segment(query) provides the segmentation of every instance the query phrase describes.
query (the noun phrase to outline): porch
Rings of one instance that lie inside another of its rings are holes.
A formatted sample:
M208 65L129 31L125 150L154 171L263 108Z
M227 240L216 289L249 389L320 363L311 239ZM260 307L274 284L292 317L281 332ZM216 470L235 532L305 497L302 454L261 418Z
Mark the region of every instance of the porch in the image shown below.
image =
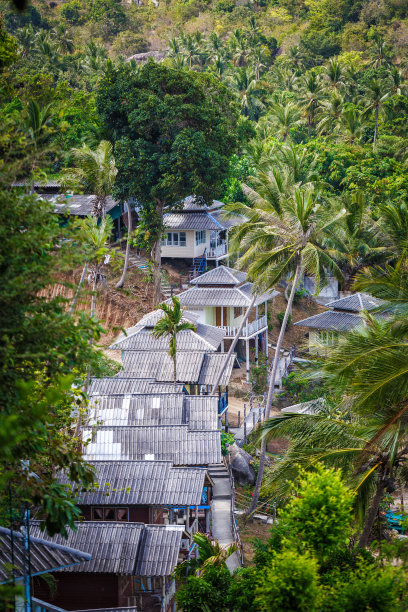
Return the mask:
M214 245L211 241L211 245L207 253L207 260L218 260L225 259L228 255L228 245L226 241L221 242Z
M245 325L239 337L241 339L250 339L256 335L266 330L267 328L267 319L266 315L262 315L253 321ZM238 330L238 326L220 326L220 328L224 330L225 334L225 338L234 338Z

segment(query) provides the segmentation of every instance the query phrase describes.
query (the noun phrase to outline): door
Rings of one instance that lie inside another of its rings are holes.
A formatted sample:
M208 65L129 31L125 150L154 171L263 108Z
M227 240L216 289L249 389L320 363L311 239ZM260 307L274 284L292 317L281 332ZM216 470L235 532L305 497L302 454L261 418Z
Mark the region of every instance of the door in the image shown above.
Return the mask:
M216 307L216 326L220 327L222 326L226 326L227 324L227 307Z

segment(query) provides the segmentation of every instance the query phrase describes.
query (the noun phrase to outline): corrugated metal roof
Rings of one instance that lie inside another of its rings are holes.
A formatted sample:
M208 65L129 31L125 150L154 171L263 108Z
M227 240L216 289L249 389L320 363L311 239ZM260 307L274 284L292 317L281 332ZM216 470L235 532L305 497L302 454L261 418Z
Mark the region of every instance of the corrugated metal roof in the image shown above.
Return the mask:
M312 400L289 406L281 409L281 413L287 413L310 414L317 414L324 407L325 403L324 398L317 398Z
M326 311L297 322L293 324L296 326L319 329L326 329L334 331L346 331L357 327L364 324L360 316L344 312Z
M104 396L95 396L91 399L88 411L87 425L92 426L98 425L112 427L132 425L137 426L172 425L188 424L191 430L216 430L218 426L218 398L214 396L189 396L182 394L167 394L165 395Z
M279 295L279 292L275 290L269 290L257 296L255 302L255 306L259 305L268 300L270 300ZM253 291L253 283L246 283L237 289L246 295L249 301L252 299L253 295L252 291Z
M363 293L357 293L328 303L327 302L326 306L334 309L355 312L360 312L364 310L370 311L386 303L384 301Z
M180 550L183 532L182 528L175 526L166 526L166 530L159 525L149 525L144 534L143 547L143 554L138 557L135 570L135 574L141 576L166 576L170 575L177 564Z
M156 426L98 427L83 430L84 450L83 454L85 459L89 461L98 460L120 460L124 459L142 461L147 460L170 461L175 465L205 465L221 462L220 431L189 431L188 425L177 425L175 426Z
M205 484L206 469L197 467L173 467L172 462L158 461L125 461L96 461L92 462L95 469L96 481L97 485L94 490L77 492L77 503L81 505L196 505L201 504L203 488ZM69 484L69 479L65 473L59 476L58 481L64 484Z
M145 525L141 523L90 522L86 521L76 523L76 531L69 529L67 541L60 535L51 537L45 536L48 541L59 543L67 542L69 546L80 546L92 556L92 560L65 570L69 572L100 573L147 576L170 575L177 563L178 554L180 549L183 530L177 526L155 525ZM159 547L156 553L156 564L150 542L155 537ZM33 522L31 530L34 535L41 534L38 522ZM165 562L158 557L162 554ZM146 547L145 541L149 542Z
M54 211L60 214L64 214L66 212L76 216L86 216L92 213L95 197L94 195L78 195L58 194L54 195L46 194L37 194L40 198L48 201L54 204ZM108 212L118 205L118 202L113 200L110 196L106 200L105 212Z
M33 576L65 567L69 565L78 564L82 564L90 559L89 554L70 546L64 541L59 544L49 542L41 532L37 534L30 533L30 553L31 573ZM13 531L0 526L0 582L6 582L12 578L11 571L11 564L14 568L14 576L15 580L19 580L23 578L24 574L24 561L26 554L24 548L24 537L21 532Z
M195 287L178 294L182 306L187 307L204 307L208 306L241 307L247 307L250 303L251 300L242 292L236 287L225 288L201 287Z
M207 206L203 197L192 195L185 198L181 203L180 210L194 212L194 211L199 212L205 210L214 210L224 205L222 202L215 200L212 201L211 206Z
M174 364L167 352L163 351L154 352L152 351L123 351L123 358L122 358L124 370L128 372L134 372L136 376L145 377L152 377L159 381L172 381L174 376ZM198 381L205 353L201 351L196 352L190 351L177 353L176 368L177 380L184 383L195 383Z
M222 265L211 270L192 280L191 283L198 286L211 285L240 285L246 281L247 276L245 272L239 271L229 267Z
M150 329L145 328L118 343L113 344L110 348L115 349L138 351L164 351L168 352L169 348L169 339L165 337L155 338ZM184 351L213 351L217 348L212 344L195 332L191 330L183 330L177 334L177 352Z
M228 359L228 355L224 353L214 353L205 356L199 379L198 384L203 385L214 385L221 369L226 360L228 362L220 381L218 385L224 386L228 385L234 363L237 354L233 353Z
M223 229L223 225L208 213L186 212L175 212L173 213L169 213L164 216L163 221L165 229L170 230L219 230Z
M215 210L211 212L211 216L225 229L229 229L244 222L244 218L237 216L226 218L223 214L222 208L221 210Z
M121 371L117 377L91 378L88 393L89 396L141 394L152 394L183 393L183 385L177 384L175 390L173 384L167 383L159 383L151 379L136 378L127 376Z
M33 182L29 179L21 179L16 181L11 185L14 187L24 187L28 185L31 185L35 188L59 188L61 185L60 181L56 180L49 180L44 183L39 182L35 181Z

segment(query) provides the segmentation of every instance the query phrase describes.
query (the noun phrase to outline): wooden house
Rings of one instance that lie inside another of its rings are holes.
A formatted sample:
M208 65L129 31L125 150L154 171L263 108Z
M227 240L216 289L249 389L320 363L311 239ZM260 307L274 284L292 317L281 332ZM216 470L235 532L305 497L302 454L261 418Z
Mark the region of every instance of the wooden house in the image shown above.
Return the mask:
M325 305L330 309L297 322L296 321L295 326L304 327L308 329L308 333L309 351L316 354L324 352L324 347L336 345L338 339L339 333L343 333L357 328L363 325L362 313L365 311L369 312L384 304L384 302L367 294L361 293L356 293L330 302Z
M247 274L222 265L207 272L191 281L192 287L178 295L182 306L195 315L200 323L217 327L224 332L224 340L221 346L223 351L225 340L231 340L235 337L244 315L251 302L253 295L253 284L247 281ZM238 346L238 352L245 358L246 364L247 380L249 380L250 363L249 358L249 349L251 340L255 345L255 354L257 360L259 345L268 354L267 334L268 330L267 313L267 305L279 292L272 290L258 296L249 318L241 333Z
M190 196L183 201L180 210L165 214L163 220L165 231L161 246L161 257L175 259L173 258L192 260L204 257L207 261L214 262L217 267L221 260L227 260L229 256L228 249L228 231L232 226L237 224L237 220L227 220L222 217L223 202L215 201L209 206L202 203L200 198Z
M152 612L156 610L164 612L173 609L175 585L172 573L180 558L180 551L185 534L183 526L167 525L148 525L136 522L94 521L76 522L76 531L69 529L67 539L60 535L51 537L41 532L39 522L33 522L30 529L32 536L39 537L56 544L80 549L92 557L78 566L67 567L52 573L55 583L38 579L34 579L34 593L36 597L66 610L92 610L130 607L134 610Z

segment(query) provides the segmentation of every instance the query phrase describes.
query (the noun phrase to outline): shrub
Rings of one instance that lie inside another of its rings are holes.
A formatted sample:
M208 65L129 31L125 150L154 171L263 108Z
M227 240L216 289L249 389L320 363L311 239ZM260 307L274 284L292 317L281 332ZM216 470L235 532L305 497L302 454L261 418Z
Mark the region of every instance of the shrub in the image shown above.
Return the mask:
M282 311L278 313L277 313L276 317L281 327L282 325L285 314L285 313L286 312ZM290 326L292 321L292 316L290 313L289 316L287 320L286 328L287 330Z
M219 0L215 6L215 11L219 12L230 13L234 10L235 6L235 1L233 0Z
M150 45L150 43L139 34L129 31L125 31L118 34L114 40L112 45L111 50L114 55L123 55L126 57L140 53L148 52Z
M276 555L267 571L262 574L260 583L256 591L256 601L260 606L261 610L272 612L287 610L301 612L311 612L318 609L319 591L317 561L308 554L301 554L292 550L287 550Z
M73 25L77 25L82 21L81 10L82 6L80 0L73 0L70 2L68 2L61 7L61 11L60 13L62 18L69 23Z

